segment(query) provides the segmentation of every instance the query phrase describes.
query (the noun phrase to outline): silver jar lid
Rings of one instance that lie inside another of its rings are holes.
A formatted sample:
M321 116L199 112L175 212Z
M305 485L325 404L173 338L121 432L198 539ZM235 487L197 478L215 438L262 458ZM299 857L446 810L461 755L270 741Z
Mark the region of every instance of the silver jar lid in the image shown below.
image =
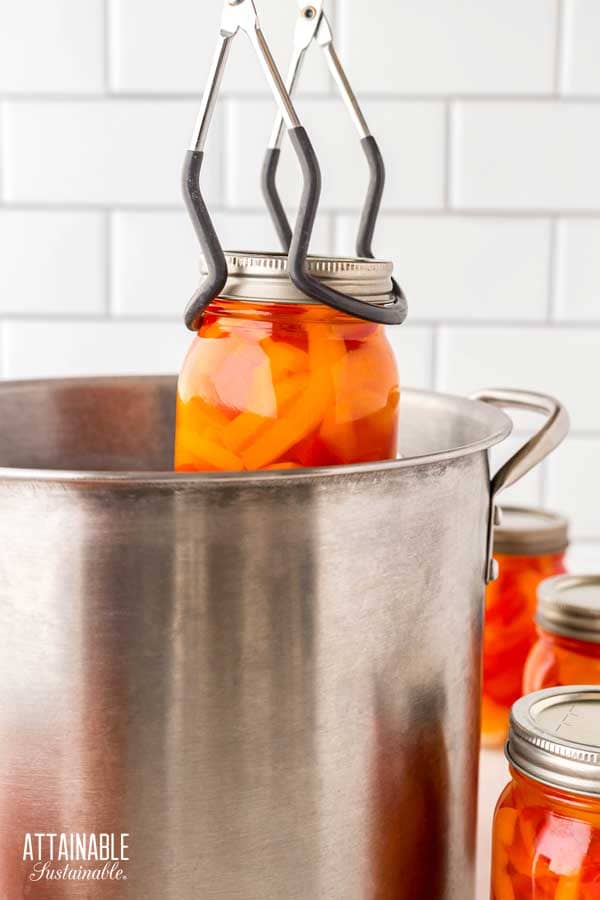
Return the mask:
M500 525L496 527L494 535L494 552L502 555L531 556L549 555L564 552L569 545L568 522L564 517L557 514L539 509L522 507L502 507Z
M528 695L516 702L511 710L509 735L506 752L509 762L522 773L548 786L584 795L600 796L600 686L575 686L553 688Z
M297 289L289 277L287 255L280 253L226 252L229 277L221 296L226 299L273 303L319 304ZM334 289L376 306L383 307L394 304L392 289L393 263L386 261L364 259L309 256L307 260L307 272Z
M538 589L538 603L536 621L541 628L559 636L600 644L600 575L579 576L573 575L561 575L542 582Z

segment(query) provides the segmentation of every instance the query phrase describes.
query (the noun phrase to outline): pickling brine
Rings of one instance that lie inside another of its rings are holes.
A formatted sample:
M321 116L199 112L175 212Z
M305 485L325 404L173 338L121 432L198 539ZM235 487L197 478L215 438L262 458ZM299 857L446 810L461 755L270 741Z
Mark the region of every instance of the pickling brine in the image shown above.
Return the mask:
M499 576L487 588L485 614L482 715L482 740L485 747L501 746L506 739L511 705L522 695L523 672L528 655L536 640L535 617L538 585L546 579L565 572L565 551L567 544L567 525L563 518L538 510L506 508L502 511L502 525L497 530L495 540L495 558L498 564Z
M513 769L511 782L502 795L495 815L492 875L492 900L600 900L600 798L589 798L550 788L530 779Z
M600 687L579 686L541 691L524 697L512 708L507 754L510 765L511 781L500 797L494 817L491 892L491 900L600 900Z
M183 366L178 385L175 466L181 472L207 471L288 470L394 459L397 455L400 389L396 363L383 326L357 319L316 303L288 302L284 303L218 298L209 306Z
M543 583L539 589L537 618L538 628L538 638L528 657L524 675L524 692L530 692L561 685L600 684L600 576L572 576L555 578Z

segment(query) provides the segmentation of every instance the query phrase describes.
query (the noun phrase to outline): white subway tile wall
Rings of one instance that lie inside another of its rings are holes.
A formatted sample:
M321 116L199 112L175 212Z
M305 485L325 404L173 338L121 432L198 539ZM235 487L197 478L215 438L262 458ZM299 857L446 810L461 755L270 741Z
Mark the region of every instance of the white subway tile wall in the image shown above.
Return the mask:
M600 71L599 58L600 36L600 4L595 0L564 0L565 29L565 48L560 75L560 82L565 94L589 97L597 96L600 91Z
M511 500L553 506L571 515L575 539L573 565L600 569L600 404L600 0L470 0L380 0L373 11L352 0L329 0L341 54L387 160L388 184L375 248L393 259L410 299L410 325L391 333L405 384L468 393L492 384L552 391L565 401L573 417L573 434L563 451L514 490ZM177 370L189 339L179 319L198 277L198 247L180 199L180 165L192 131L217 32L222 0L0 0L0 373L6 377ZM207 156L203 184L225 243L236 249L276 248L275 234L265 214L259 187L260 166L275 112L259 66L241 37L233 52ZM360 147L317 49L303 76L299 108L323 161L323 203L312 247L323 252L351 253L367 177ZM293 0L258 0L264 26L282 68L286 70L297 6ZM287 146L279 175L290 210L297 204L300 176ZM519 420L515 437L493 457L495 465L524 438L525 425Z

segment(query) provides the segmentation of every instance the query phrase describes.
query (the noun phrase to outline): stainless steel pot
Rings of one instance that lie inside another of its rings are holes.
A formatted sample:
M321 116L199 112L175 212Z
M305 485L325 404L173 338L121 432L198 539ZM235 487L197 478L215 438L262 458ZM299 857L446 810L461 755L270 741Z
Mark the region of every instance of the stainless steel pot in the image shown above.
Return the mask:
M483 596L488 567L495 495L549 453L567 432L567 416L555 400L518 392L487 392L483 402L409 391L403 393L401 461L307 472L187 476L170 473L175 382L167 377L0 384L0 899L113 900L466 900L472 896ZM127 881L31 881L32 860L22 860L25 833L128 833ZM487 450L510 434L511 422L499 406L533 407L548 417L538 436L490 481Z

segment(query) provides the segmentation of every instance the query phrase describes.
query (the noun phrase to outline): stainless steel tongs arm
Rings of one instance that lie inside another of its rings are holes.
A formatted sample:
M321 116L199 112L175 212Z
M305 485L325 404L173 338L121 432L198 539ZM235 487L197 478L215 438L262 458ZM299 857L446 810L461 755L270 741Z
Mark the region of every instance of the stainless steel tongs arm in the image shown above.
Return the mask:
M291 97L294 93L302 70L304 59L308 49L315 39L322 19L322 10L323 0L319 0L315 4L308 6L301 0L301 10L294 34L294 47L286 81L286 89ZM273 133L268 145L269 149L280 149L283 141L284 133L284 122L282 117L278 115L274 126Z
M279 118L282 124L282 133L284 125L289 129L297 127L301 124L271 53L260 24L253 0L226 0L220 27L220 42L217 47L205 90L192 145L192 149L203 151L205 146L233 39L240 30L248 36L258 56L268 82L275 96L279 109Z
M291 133L302 167L309 165L304 157L309 156L311 166L317 165L317 184L312 186L319 197L320 191L320 175L312 147L297 115L292 101L273 58L261 28L254 0L225 0L218 41L189 151L186 156L183 178L183 191L189 213L204 253L208 271L207 277L191 301L186 312L186 324L192 329L196 329L204 310L212 300L222 292L228 276L226 259L200 189L200 175L207 140L233 39L241 31L247 35L256 52L277 104L281 121ZM311 232L313 223L306 222L306 226Z
M319 45L324 50L328 66L358 133L369 164L371 175L367 198L361 221L357 243L357 252L360 257L373 258L372 244L375 227L380 211L385 183L385 169L381 153L374 138L334 46L332 29L324 9L324 0L313 0L307 4L306 0L298 0L300 11L295 33L293 54L286 84L288 93L292 96L297 86L307 51L313 42ZM276 178L284 132L284 120L278 114L268 148L263 170L263 191L271 216L284 249L289 249L292 233L276 184Z
M334 46L332 30L327 17L323 13L316 37L316 42L324 49L329 68L361 139L371 136L371 132L364 115Z

